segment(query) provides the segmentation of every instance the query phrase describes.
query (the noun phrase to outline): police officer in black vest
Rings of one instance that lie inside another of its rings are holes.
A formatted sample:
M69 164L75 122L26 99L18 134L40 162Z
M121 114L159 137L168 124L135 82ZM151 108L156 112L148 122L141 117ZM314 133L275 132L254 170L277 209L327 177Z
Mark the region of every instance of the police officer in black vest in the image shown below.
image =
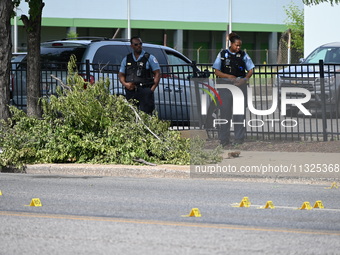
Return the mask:
M240 36L235 33L229 33L230 48L221 51L214 62L213 67L215 69L216 81L222 84L232 84L240 88L244 95L245 103L244 109L246 109L247 97L247 87L249 78L252 77L254 65L251 59L247 53L241 50L242 42ZM233 123L235 139L234 144L239 144L243 143L246 131L245 111L243 115L233 115L233 96L229 89L218 89L222 102L220 109L220 118L228 121L228 124L221 124L219 128L219 139L222 146L227 146L230 142L230 125Z
M139 109L149 114L151 114L155 108L154 96L154 92L159 83L160 79L160 67L158 62L156 58L152 55L146 52L142 48L142 40L138 37L131 37L130 42L133 52L129 54L122 60L121 65L118 76L120 81L125 87L126 96L127 100L134 99L138 101L137 105Z

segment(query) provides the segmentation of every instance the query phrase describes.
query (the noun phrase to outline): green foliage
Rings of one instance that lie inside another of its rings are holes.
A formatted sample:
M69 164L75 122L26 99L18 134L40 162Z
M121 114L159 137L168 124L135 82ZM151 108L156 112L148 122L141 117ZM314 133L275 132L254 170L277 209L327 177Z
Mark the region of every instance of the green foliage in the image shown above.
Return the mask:
M75 58L72 58L69 64L68 77L68 84L58 88L58 96L52 96L48 99L42 99L43 111L43 118L39 119L28 116L22 111L11 106L12 118L0 125L0 146L4 152L0 154L0 166L19 166L36 163L88 163L137 164L135 159L142 159L148 162L172 164L190 164L190 140L181 138L179 132L169 130L169 123L160 120L155 116L148 115L143 112L137 112L141 119L136 115L137 109L126 101L125 97L121 96L109 95L109 80L101 80L94 84L85 83L82 77L78 75L75 66ZM203 158L209 160L209 156Z
M287 27L291 30L291 35L292 47L296 49L298 52L302 53L304 48L304 13L303 9L299 9L298 6L297 6L292 3L286 7L284 7L287 16L286 23Z
M303 0L303 3L307 5L316 5L322 3L329 3L333 6L335 4L339 4L340 2L340 0Z
M78 34L74 31L69 31L67 34L67 38L71 39L79 37L78 36Z

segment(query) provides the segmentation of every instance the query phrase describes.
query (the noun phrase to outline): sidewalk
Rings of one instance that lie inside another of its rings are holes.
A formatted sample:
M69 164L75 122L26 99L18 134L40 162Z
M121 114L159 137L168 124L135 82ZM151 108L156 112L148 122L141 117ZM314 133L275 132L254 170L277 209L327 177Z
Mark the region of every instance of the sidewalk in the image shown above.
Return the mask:
M82 176L105 176L128 177L151 178L218 178L238 180L266 181L301 182L306 183L324 182L322 183L337 182L340 180L340 153L323 153L301 152L267 152L241 151L239 157L232 158L228 158L228 151L224 153L224 158L221 163L207 166L189 166L167 165L148 166L120 165L104 165L82 164L46 164L28 165L26 169L26 174L57 175Z

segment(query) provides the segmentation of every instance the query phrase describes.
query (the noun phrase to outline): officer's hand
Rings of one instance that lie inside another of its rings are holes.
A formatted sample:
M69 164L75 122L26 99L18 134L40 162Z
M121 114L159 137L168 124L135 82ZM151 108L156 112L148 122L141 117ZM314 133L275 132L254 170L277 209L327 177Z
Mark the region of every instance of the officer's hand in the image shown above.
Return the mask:
M125 87L129 90L135 90L135 84L131 82L129 82L125 84Z
M236 79L234 84L237 86L240 86L246 83L247 81L245 79L241 78L238 78Z

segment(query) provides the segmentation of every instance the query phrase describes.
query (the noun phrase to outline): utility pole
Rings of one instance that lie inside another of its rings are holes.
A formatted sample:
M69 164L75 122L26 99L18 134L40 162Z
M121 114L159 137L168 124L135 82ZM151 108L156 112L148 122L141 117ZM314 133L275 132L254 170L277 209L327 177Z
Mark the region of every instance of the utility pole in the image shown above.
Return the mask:
M229 0L229 17L228 32L231 33L232 31L232 0Z
M232 31L232 0L229 0L228 15L229 13L228 18L229 18L228 23L228 27L226 37L226 47L224 48L229 48L229 33L233 32Z
M17 16L17 8L15 8L15 13L13 25L14 26L13 33L13 52L16 54L18 51L18 33Z
M130 18L131 20L130 13L130 8L131 8L130 4L130 0L127 0L127 19L128 25L127 30L128 28L128 34L127 32L128 38L126 39L130 39L131 37L131 25Z

